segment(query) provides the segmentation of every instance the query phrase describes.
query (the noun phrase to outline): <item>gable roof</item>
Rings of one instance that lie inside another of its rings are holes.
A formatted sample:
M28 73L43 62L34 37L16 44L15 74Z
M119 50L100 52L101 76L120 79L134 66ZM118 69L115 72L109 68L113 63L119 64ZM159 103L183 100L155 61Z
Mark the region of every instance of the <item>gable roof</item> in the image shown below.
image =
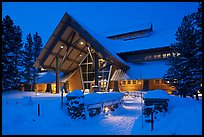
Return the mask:
M67 13L65 13L55 30L51 36L40 54L34 64L34 67L52 69L56 69L56 58L58 54L59 56L59 62L61 65L61 71L69 73L75 70L86 55L89 51L88 52L88 47L89 47L93 48L98 54L100 58L100 56L107 60L111 63L122 69L127 69L128 65L116 54L114 52L110 52L106 47L105 43L99 38L94 35L95 33L91 31L86 27L80 24L72 17ZM83 43L85 44L80 44L81 41L85 42ZM64 61L62 61L64 56L65 56ZM63 46L63 48L60 47Z

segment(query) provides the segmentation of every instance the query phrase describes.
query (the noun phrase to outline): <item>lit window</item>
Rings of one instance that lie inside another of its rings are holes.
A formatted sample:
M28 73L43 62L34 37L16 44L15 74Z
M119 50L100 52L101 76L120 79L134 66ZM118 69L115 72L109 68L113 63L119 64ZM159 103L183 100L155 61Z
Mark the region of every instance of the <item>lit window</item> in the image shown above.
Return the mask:
M161 58L161 55L157 55L158 58Z
M133 84L136 84L136 80L135 81L134 79Z
M173 57L176 57L176 53L172 53Z
M155 84L159 84L159 79L157 79L155 80L154 81Z
M165 54L163 54L163 58L167 58L167 55Z
M165 82L169 84L171 82L167 81Z
M131 84L131 81L129 79L128 84Z
M171 56L170 52L169 54L168 52L167 57Z
M123 84L126 84L126 81L123 81Z
M145 60L148 60L148 56L145 56Z
M140 80L138 80L138 84L142 84L142 81Z

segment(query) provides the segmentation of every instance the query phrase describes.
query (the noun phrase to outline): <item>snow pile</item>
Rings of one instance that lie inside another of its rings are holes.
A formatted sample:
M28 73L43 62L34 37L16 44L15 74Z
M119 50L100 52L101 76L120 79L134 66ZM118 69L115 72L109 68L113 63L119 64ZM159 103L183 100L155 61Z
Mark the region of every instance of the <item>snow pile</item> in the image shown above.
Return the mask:
M67 116L67 108L61 109L61 94L41 93L36 98L33 92L17 92L11 91L13 92L2 92L2 134L5 135L74 135L128 135L132 134L141 135L173 135L171 134L180 135L202 135L202 96L199 101L191 98L183 98L175 96L169 96L169 108L168 112L163 115L160 119L155 119L154 125L154 129L155 130L151 131L150 124L144 122L144 128L142 128L141 105L141 98L128 96L123 98L124 102L123 106L119 106L118 110L112 112L108 115L100 114L87 120L77 119L74 120ZM22 99L25 95L32 97L33 105L31 106L27 106L22 104ZM38 118L37 111L37 104L40 104L40 115ZM16 104L17 100L20 103Z
M167 92L163 90L154 90L147 92L144 96L144 98L154 98L165 99L169 99L169 96Z
M87 94L85 96L85 103L88 104L95 104L105 102L111 101L118 100L122 99L123 95L123 93L117 92L103 92L99 93L101 92L95 92L97 93L93 93Z
M151 131L151 124L144 121L143 122L144 126L142 129L142 116L139 117L135 122L132 129L131 134L136 135L201 135L202 133L202 100L198 101L194 99L190 98L183 98L175 96L169 96L169 103L168 112L155 114L156 118L157 117L154 121L154 129L155 130Z
M80 90L73 90L72 92L67 94L66 97L79 97L84 96L83 92Z
M33 105L33 102L31 96L25 96L23 99L23 104L26 105Z

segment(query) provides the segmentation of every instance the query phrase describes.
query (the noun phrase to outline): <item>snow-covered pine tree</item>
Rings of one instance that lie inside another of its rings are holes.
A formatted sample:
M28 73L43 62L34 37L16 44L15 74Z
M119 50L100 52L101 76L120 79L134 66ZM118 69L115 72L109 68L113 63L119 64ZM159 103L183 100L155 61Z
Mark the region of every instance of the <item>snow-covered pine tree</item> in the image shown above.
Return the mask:
M24 45L23 60L23 65L25 70L24 71L24 79L25 79L27 84L31 84L33 77L32 73L33 71L33 61L34 63L33 58L33 42L31 34L29 33L27 37L26 43Z
M34 62L35 62L40 53L42 49L42 40L38 33L36 32L33 37L33 54ZM35 90L35 80L37 76L38 72L39 71L35 68L33 68L34 72L33 73L33 80L34 84L33 82L34 88Z
M197 91L199 90L201 86L200 85L202 81L202 57L201 59L202 51L202 46L200 44L200 38L202 41L202 38L197 34L199 34L199 30L196 23L195 18L197 14L198 13L193 13L193 14L185 16L184 17L181 24L178 29L176 33L176 43L172 44L171 46L175 53L180 53L180 55L175 57L170 57L169 62L170 67L166 74L164 75L164 79L170 81L170 84L176 87L179 92L180 92L185 98L187 93L192 93L197 95ZM198 96L196 96L196 99L198 99Z
M196 82L194 83L196 83L194 87L194 90L199 90L200 93L202 93L202 85L201 87L202 79L202 2L199 2L198 12L197 10L197 12L192 14L192 15L194 18L195 22L194 22L196 30L198 31L196 31L197 39L197 48L195 49L196 55L195 57L197 61L197 69L194 71L191 72L194 73L195 80ZM199 99L197 94L196 93L196 97L197 101Z
M20 74L18 69L21 64L21 57L19 53L21 53L22 47L22 32L20 27L15 25L14 24L14 23L10 16L6 15L3 19L2 24L2 65L3 69L2 76L2 89L5 90L17 89L20 81Z

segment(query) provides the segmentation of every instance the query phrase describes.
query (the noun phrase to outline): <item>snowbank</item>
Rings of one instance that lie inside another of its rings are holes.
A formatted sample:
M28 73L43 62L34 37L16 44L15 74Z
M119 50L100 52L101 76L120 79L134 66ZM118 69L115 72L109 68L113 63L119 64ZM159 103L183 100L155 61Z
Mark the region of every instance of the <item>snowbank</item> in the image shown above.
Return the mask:
M119 100L123 97L123 93L117 92L105 92L99 93L101 92L95 92L97 93L86 94L85 97L85 104L95 104L105 102L117 100Z
M80 90L73 90L72 92L67 94L66 97L74 97L72 96L76 97L79 97L84 96L83 92Z
M163 90L151 90L153 91L148 91L144 96L144 98L152 98L150 99L154 98L165 99L169 99L169 96L167 92Z
M95 117L91 118L87 120L73 120L68 117L66 108L61 109L61 94L40 93L38 97L32 92L22 92L12 91L10 92L2 92L2 134L5 135L80 135L132 135L178 135L202 135L202 96L199 101L191 98L183 98L175 96L169 96L169 109L167 113L158 120L156 118L154 125L154 129L152 132L150 129L150 124L144 123L144 128L142 128L141 113L141 98L139 97L132 98L131 96L124 97L124 102L123 106L119 107L117 111L113 111L108 115L99 115ZM33 105L29 106L22 104L23 99L24 95L32 97ZM37 111L37 104L40 104L41 114L38 118ZM20 103L16 104L17 100Z

